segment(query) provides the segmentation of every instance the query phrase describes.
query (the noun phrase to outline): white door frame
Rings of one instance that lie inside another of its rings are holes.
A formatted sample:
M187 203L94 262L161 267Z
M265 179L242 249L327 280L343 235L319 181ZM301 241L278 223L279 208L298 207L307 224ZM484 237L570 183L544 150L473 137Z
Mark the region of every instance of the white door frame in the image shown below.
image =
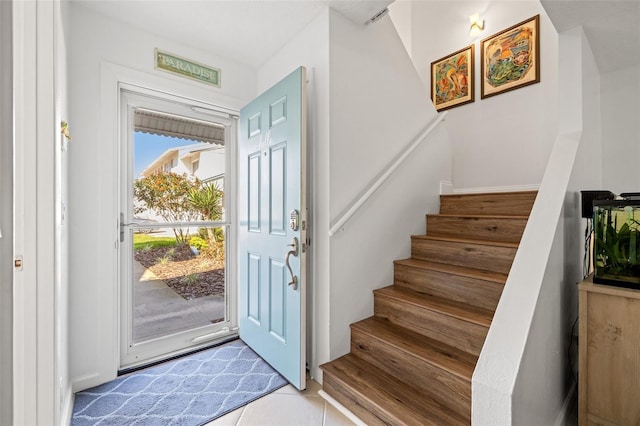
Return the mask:
M237 113L244 102L224 95L197 82L182 81L140 71L103 61L100 68L100 128L96 129L101 146L100 162L106 166L101 168L99 189L104 196L101 217L96 231L99 244L96 254L101 259L100 266L94 277L99 283L100 294L96 295L103 307L98 314L99 319L96 324L96 334L100 336L99 347L96 352L100 356L96 361L96 373L85 377L77 378L73 384L74 391L91 387L116 378L119 366L119 298L118 289L113 280L118 274L119 211L118 190L119 144L113 142L119 140L119 86L123 83L140 91L149 89L155 92L164 92L187 99L204 108L213 105L222 110L232 113ZM235 272L230 268L227 280L235 283ZM235 193L235 183L230 182L227 190ZM227 214L235 216L235 206L231 206ZM230 161L235 162L235 147ZM230 231L235 234L235 227Z
M12 66L13 62L11 45L12 39L12 18L11 13L13 5L9 2L0 2L0 66L2 70L0 74L0 140L4 141L0 146L0 258L4 259L0 266L0 424L13 424L13 379L12 343L13 335L13 269L11 262L13 255L13 144L8 142L13 138L13 97Z
M59 362L56 341L56 322L59 318L56 296L57 277L56 234L55 219L60 207L56 201L56 139L57 98L55 81L56 59L56 27L60 23L57 13L59 2L29 2L13 1L13 23L14 159L14 256L22 257L22 268L14 268L13 331L13 365L14 369L13 392L13 424L57 424L60 416L60 386L56 378L59 373Z

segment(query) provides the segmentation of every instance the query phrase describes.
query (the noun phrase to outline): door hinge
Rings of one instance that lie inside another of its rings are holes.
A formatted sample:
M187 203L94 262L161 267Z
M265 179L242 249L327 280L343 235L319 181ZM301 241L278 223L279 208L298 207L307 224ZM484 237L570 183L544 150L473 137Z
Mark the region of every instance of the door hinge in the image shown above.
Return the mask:
M14 268L19 271L23 270L23 257L21 256L16 256L14 259Z

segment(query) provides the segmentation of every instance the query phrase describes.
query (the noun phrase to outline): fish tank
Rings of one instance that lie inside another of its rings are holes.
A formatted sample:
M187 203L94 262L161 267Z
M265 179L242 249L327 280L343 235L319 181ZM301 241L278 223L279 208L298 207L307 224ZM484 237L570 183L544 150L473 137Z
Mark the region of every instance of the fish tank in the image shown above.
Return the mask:
M593 200L594 252L594 272L593 283L606 284L629 288L640 289L640 198L605 200Z

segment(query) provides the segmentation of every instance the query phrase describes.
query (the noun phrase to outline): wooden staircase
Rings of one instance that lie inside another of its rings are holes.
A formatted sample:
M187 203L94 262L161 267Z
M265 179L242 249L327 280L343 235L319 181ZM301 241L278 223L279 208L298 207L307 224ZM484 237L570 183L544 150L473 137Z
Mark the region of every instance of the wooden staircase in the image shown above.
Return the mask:
M374 291L374 316L351 325L351 353L323 365L323 390L369 425L446 425L471 424L471 378L491 322L537 192L526 192L454 195L441 195L440 215L427 215L428 234L411 237L411 258L394 262L394 284Z

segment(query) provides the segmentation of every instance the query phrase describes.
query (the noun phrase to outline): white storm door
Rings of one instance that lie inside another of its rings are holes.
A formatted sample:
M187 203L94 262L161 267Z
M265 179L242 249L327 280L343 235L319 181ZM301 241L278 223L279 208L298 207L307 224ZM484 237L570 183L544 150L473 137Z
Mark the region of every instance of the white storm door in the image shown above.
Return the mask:
M306 157L305 94L306 72L304 67L300 67L241 110L240 114L238 160L238 223L238 252L239 330L241 339L300 390L306 388L306 291L307 281L305 276L306 238Z

